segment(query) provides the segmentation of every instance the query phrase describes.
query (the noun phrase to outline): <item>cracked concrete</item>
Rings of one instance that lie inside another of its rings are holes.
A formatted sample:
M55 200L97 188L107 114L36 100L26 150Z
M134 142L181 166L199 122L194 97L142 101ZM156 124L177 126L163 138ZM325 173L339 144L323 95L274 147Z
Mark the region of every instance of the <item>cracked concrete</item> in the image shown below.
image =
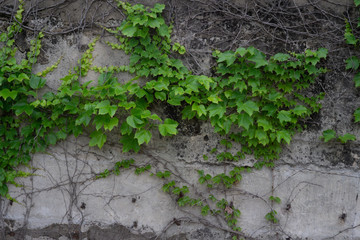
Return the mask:
M191 196L203 199L209 194L205 186L198 183L198 169L210 174L228 173L233 166L252 166L255 161L251 155L241 162L222 163L216 161L215 156L208 153L215 147L221 150L220 137L214 134L209 123L201 123L194 121L183 121L179 127L180 135L172 138L161 138L153 132L154 139L137 154L122 154L116 136L109 136L109 142L101 149L87 147L89 139L86 135L78 138L72 137L48 149L47 153L35 154L29 168L23 167L25 171L33 172L34 176L18 180L22 187L10 187L10 193L19 203L0 199L0 239L13 240L60 240L79 239L83 240L122 239L190 239L231 239L232 235L223 219L216 216L202 216L199 208L178 207L175 197L163 192L162 187L166 181L151 175L159 171L170 170L173 174L170 180L174 180L181 186L189 186ZM225 198L241 211L239 224L246 239L300 239L360 239L360 174L360 126L353 123L352 114L358 105L359 95L348 73L329 72L322 87L326 94L321 112L305 123L309 126L303 133L295 135L291 144L285 146L280 158L273 169L268 168L243 174L243 180L231 189L215 188L210 191L218 198ZM98 33L87 32L80 34L71 34L48 37L44 41L43 61L35 67L35 72L40 71L53 64L59 57L63 57L57 70L49 74L48 90L56 90L59 86L61 77L75 66L85 47ZM112 50L104 43L111 38L103 35L95 48L93 64L103 66L128 64L128 56ZM103 179L96 179L97 175L107 169L111 169L117 161L134 158L137 167L151 163L152 169L138 176L134 172L134 168L122 170L119 176L112 175ZM352 132L359 140L345 144L334 141L325 144L319 138L325 129L334 129L340 134ZM195 34L183 32L180 23L175 30L174 38L186 43L194 43ZM199 58L200 71L210 73L211 56L204 54ZM276 210L279 224L271 224L263 217L272 209ZM279 204L269 201L269 196L277 196L282 200ZM178 114L171 109L160 110L158 114ZM132 77L128 74L121 74L118 79L125 82ZM90 72L86 80L96 80L98 74ZM349 8L343 4L337 11ZM203 160L203 155L208 155L208 160ZM195 60L196 52L190 52ZM201 45L205 51L210 48ZM297 4L307 4L301 0ZM157 1L147 1L150 5ZM327 0L325 5L333 5Z

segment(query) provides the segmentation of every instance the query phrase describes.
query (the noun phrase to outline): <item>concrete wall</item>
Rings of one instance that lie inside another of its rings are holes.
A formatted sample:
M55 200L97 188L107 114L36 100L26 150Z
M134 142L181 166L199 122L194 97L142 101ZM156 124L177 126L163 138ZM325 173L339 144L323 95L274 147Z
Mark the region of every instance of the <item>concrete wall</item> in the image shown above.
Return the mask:
M215 216L202 217L198 208L177 207L176 199L161 190L164 181L150 175L158 171L168 170L173 172L172 179L189 187L193 197L206 197L209 191L198 183L197 169L212 174L227 172L234 166L250 166L255 162L251 155L244 161L232 163L220 163L212 156L206 161L201 157L215 147L221 149L218 136L214 134L209 123L183 121L179 127L180 133L177 137L163 139L157 136L137 154L123 154L116 136L111 136L109 141L101 150L88 146L88 136L72 137L48 149L47 153L35 154L29 168L23 167L27 171L31 171L36 175L19 180L23 187L10 187L10 193L19 203L11 202L5 199L0 200L2 234L0 239L12 240L17 239L55 240L81 239L231 239L232 235L223 220ZM339 54L332 42L309 40L299 36L299 41L305 40L307 46L331 46L329 64L335 62L340 66L331 70L314 88L319 88L326 93L320 113L307 120L308 129L296 135L290 145L284 146L284 151L272 170L268 168L243 174L243 180L231 189L213 189L212 193L219 198L225 198L242 212L238 222L246 239L360 239L360 204L358 197L360 190L360 152L359 148L360 126L353 122L352 113L359 105L359 93L351 82L352 74L344 71L344 58L335 58L350 53L343 50ZM85 47L95 36L104 34L98 30L48 36L43 41L44 48L39 64L35 67L35 73L49 66L61 56L63 57L58 69L48 75L48 90L56 90L60 84L59 79L75 66ZM210 72L211 57L209 53L211 36L201 35L193 25L186 25L184 7L192 7L191 2L168 1L166 14L170 18L175 16L174 39L192 50L183 61L197 72ZM120 65L128 63L127 56L108 47L105 43L111 37L103 35L94 51L94 65ZM110 176L104 179L95 179L96 174L113 167L116 161L134 158L138 166L149 163L153 166L151 171L137 176L132 169L122 171L119 176ZM323 1L322 9L339 17L330 28L342 30L342 13L350 9L351 0L334 4L329 1ZM348 133L355 134L359 140L345 144L338 142L323 143L319 138L325 129L334 129L341 134ZM253 44L271 53L272 49L265 40L259 43L254 40L257 35L252 35L250 39L241 34L236 41L237 45ZM279 223L273 225L263 217L272 209L276 210ZM271 203L268 196L278 196L282 200L280 204ZM244 21L243 25L249 24L249 29L241 30L251 32L253 22ZM130 75L119 75L121 81L129 79ZM298 4L311 5L312 1L299 1ZM96 79L96 73L90 73L87 79ZM284 43L283 51L294 45ZM195 46L196 41L203 43L199 48ZM246 5L247 1L241 1L240 6ZM206 9L212 8L212 2ZM168 114L166 108L162 114ZM119 16L112 12L114 18Z

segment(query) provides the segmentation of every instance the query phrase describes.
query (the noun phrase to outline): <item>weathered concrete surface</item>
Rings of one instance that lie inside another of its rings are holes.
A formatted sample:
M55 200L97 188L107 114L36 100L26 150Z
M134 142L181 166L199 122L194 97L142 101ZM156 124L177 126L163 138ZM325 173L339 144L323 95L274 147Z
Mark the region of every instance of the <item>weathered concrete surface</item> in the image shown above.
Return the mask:
M255 160L250 156L240 163L220 163L208 152L214 147L221 149L218 136L212 133L211 125L192 121L182 121L179 127L180 135L173 138L161 138L154 132L154 138L138 155L122 154L117 136L109 136L110 142L100 150L88 147L88 137L71 138L49 149L47 154L35 154L30 166L35 176L18 181L23 184L22 188L11 187L10 194L20 202L15 203L2 199L0 203L2 233L0 239L13 240L27 239L48 240L86 239L90 240L119 239L231 239L232 235L223 220L213 216L201 216L199 208L182 208L177 206L175 197L163 192L161 188L166 181L150 175L158 171L168 170L174 173L171 179L182 185L188 185L193 197L206 198L209 193L205 186L199 184L197 169L213 175L229 171L234 166L252 166ZM351 75L336 69L326 75L325 80L320 81L322 91L326 92L322 110L306 122L309 127L304 133L296 135L291 144L284 147L284 151L273 169L268 168L243 174L243 180L231 189L212 189L211 193L218 198L225 198L241 211L239 225L247 239L360 239L360 205L358 200L360 189L360 152L359 147L360 127L353 123L352 113L359 105L359 92L353 86ZM54 91L60 86L62 77L75 66L86 46L99 32L92 33L86 32L81 34L72 34L53 36L44 39L44 48L39 63L35 68L35 72L40 71L53 64L58 58L62 57L59 68L48 76L47 88ZM197 63L192 65L190 60L184 59L196 72L211 73L210 43L224 40L194 30L204 27L199 22L208 22L198 16L192 20L196 26L188 29L186 14L176 15L175 2L170 0L168 14L177 16L181 21L176 23L174 39L186 45L190 52ZM111 38L103 35L94 49L94 65L102 66L127 64L129 59L122 52L112 50L104 43ZM118 176L110 176L104 179L95 179L98 174L113 167L115 162L131 158L135 159L137 167L151 162L153 169L138 176L134 174L134 169L125 170ZM359 140L346 144L335 142L323 143L319 138L325 129L335 129L339 134L354 133ZM244 21L244 27L239 30L240 36L236 44L254 44L256 36L246 37L255 26ZM263 217L273 209L277 211L278 224L271 224ZM163 117L176 113L168 108L155 110ZM348 10L349 1L342 1L335 12ZM282 200L279 205L268 200L270 196L278 196ZM85 80L97 80L97 73L90 72ZM116 25L117 20L110 20L119 13L111 11L108 20ZM131 79L131 75L120 75L119 80L124 81ZM63 24L58 20L51 27L55 29ZM306 42L305 46L317 46L318 42ZM335 8L329 0L320 3ZM295 1L299 5L306 5L307 1ZM202 159L204 154L209 155L209 160ZM71 16L69 12L63 11L64 16ZM78 1L70 6L80 6ZM151 4L157 1L147 1Z

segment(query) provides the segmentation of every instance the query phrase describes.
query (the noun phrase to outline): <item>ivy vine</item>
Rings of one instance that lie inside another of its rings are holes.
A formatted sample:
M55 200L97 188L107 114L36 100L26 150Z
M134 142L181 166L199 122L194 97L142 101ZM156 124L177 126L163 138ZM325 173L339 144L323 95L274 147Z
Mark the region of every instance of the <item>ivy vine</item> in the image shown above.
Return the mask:
M221 52L216 50L212 53L216 64L213 76L194 75L176 56L186 54L186 49L178 43L173 43L171 39L172 26L167 25L162 15L165 5L156 3L152 9L139 4L133 5L120 1L116 1L127 17L117 29L104 28L117 38L118 42L107 42L112 49L123 51L131 57L128 65L101 67L92 65L94 47L98 38L89 44L89 48L82 56L77 66L61 79L62 83L57 92L48 92L39 97L38 90L45 86L47 73L55 69L59 62L42 72L35 74L32 69L40 52L42 32L32 41L30 50L23 59L15 58L16 48L13 37L22 30L20 26L22 19L23 1L20 1L20 6L15 17L16 21L0 36L0 41L5 46L0 53L0 133L0 195L9 198L8 184L17 184L15 178L30 175L17 169L19 165L26 165L30 160L33 153L45 151L49 145L53 145L71 135L78 136L86 130L91 131L89 146L96 146L100 149L106 143L108 135L118 126L121 134L119 141L122 145L123 152L139 152L141 145L150 143L154 131L158 131L162 137L176 136L179 123L175 119L167 118L163 119L153 111L154 104L172 105L181 108L183 120L196 118L204 122L209 121L213 127L214 131L222 137L221 143L227 150L223 152L211 151L219 161L238 161L252 154L258 161L254 167L259 169L264 165L272 167L273 161L279 157L283 144L289 144L294 134L305 128L299 121L320 110L319 101L324 94L311 95L306 91L326 69L317 67L318 63L327 57L327 50L323 48L316 50L307 50L303 53L279 53L269 57L255 47L241 48L232 51ZM237 222L241 212L225 199L218 199L210 193L208 199L214 202L214 206L207 204L203 200L190 197L188 188L171 179L171 172L157 172L156 176L167 181L163 187L163 191L177 196L179 206L198 206L204 216L210 214L222 214L231 229L240 232ZM251 171L251 167L234 167L228 175L224 173L214 176L199 170L199 184L206 184L210 191L215 186L231 187L242 179L242 172ZM96 178L103 178L113 173L119 174L121 168L128 168L133 165L134 160L124 160L117 163L114 169L99 174ZM96 85L90 81L81 84L80 78L85 77L90 70L100 73ZM120 83L114 75L118 72L130 72L134 78L125 83ZM229 150L236 142L242 146L234 156ZM151 165L135 169L135 173L139 174L149 170ZM266 217L269 221L276 222L275 211L271 211ZM278 198L272 197L271 201L279 202Z

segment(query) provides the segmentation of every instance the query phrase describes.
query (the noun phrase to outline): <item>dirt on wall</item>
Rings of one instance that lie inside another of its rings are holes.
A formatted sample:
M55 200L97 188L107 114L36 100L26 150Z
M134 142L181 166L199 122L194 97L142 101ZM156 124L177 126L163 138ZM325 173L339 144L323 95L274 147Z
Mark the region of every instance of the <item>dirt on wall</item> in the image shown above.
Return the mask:
M319 1L311 0L175 0L161 1L154 0L140 1L128 1L152 6L156 3L165 3L164 15L166 22L173 25L173 40L184 45L187 51L181 58L187 67L196 74L213 75L215 62L211 53L216 49L224 51L253 46L270 55L280 52L293 52L300 53L308 49L314 50L323 47L329 50L327 60L320 62L321 66L328 69L305 94L312 95L325 92L321 111L303 120L302 124L308 128L302 133L296 135L290 145L285 146L280 158L273 169L265 169L248 174L234 190L218 190L242 210L240 224L246 239L360 239L360 205L358 201L360 160L359 140L342 144L338 142L323 143L319 138L324 130L333 129L340 134L352 133L360 139L360 126L354 123L353 113L359 105L360 90L355 88L352 78L354 73L345 70L345 60L358 52L344 42L345 18L349 20L355 30L359 14L351 0L338 1L330 0ZM0 239L12 240L29 239L45 239L49 240L84 239L92 240L117 239L231 239L233 233L220 224L216 218L209 220L189 209L180 209L172 199L161 191L162 182L146 176L139 176L129 173L107 179L94 180L94 174L111 167L119 158L133 158L143 164L151 162L159 169L171 169L179 178L193 186L197 184L197 169L204 169L209 172L220 173L237 163L219 163L214 159L204 160L203 156L215 148L221 148L218 136L214 134L210 125L196 120L182 120L179 108L168 105L154 106L161 115L179 121L179 135L171 139L164 139L158 136L138 154L122 154L115 135L102 150L88 147L88 137L73 138L49 149L50 154L38 154L34 156L32 166L37 175L23 181L24 188L11 188L12 195L17 197L21 205L5 199L0 199ZM108 0L32 0L26 2L22 33L16 36L16 45L22 55L30 48L29 41L41 30L45 34L37 69L43 69L62 57L59 69L49 75L47 88L54 91L59 85L61 76L77 63L78 58L87 48L87 44L97 36L101 37L95 49L95 63L100 65L123 64L128 62L128 56L110 50L105 43L112 37L100 27L118 27L125 16L116 6L116 1ZM0 28L2 32L12 20L18 3L14 0L0 0ZM263 219L269 209L266 199L272 195L281 197L282 203L271 207L278 212L280 222L273 225ZM238 164L242 166L252 166L255 160L251 157ZM121 80L131 78L123 75ZM201 185L197 191L203 191Z

